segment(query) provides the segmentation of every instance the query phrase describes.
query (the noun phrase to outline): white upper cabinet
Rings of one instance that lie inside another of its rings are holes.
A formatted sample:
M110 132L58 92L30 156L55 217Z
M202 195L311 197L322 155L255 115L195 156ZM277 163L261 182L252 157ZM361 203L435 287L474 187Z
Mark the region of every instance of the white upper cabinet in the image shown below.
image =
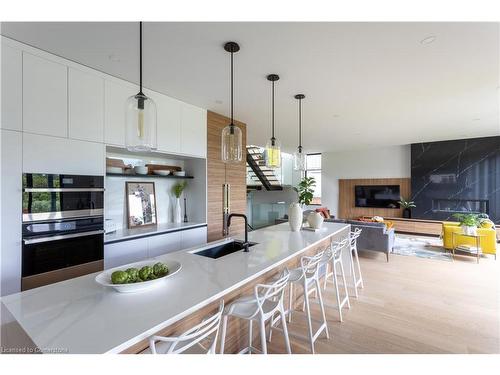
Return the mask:
M207 140L207 114L206 110L182 102L181 111L181 153L194 156L206 158Z
M181 153L181 102L162 94L149 90L144 90L145 94L153 99L156 104L157 110L157 148L159 152L174 153Z
M69 87L68 91L69 111L69 137L75 139L99 142L104 142L104 79L96 75L78 70L73 68L69 68Z
M27 132L62 137L68 137L68 125L67 106L68 102L67 89L67 67L65 66L28 53L23 53L23 130Z
M138 93L140 87L123 81L105 79L105 114L104 137L104 142L109 145L124 147L125 145L125 129L126 125L125 114L125 105L126 101L129 97Z
M100 143L53 137L35 134L23 133L23 172L30 173L74 174L89 175L104 175L105 167L105 148L104 144Z
M21 131L22 129L22 51L9 46L2 41L1 50L1 124L0 128Z

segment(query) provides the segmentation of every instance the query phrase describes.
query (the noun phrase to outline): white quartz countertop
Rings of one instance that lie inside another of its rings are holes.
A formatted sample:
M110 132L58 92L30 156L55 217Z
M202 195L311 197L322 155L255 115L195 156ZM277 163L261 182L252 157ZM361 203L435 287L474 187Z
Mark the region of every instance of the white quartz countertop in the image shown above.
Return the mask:
M132 294L120 293L97 284L94 279L97 274L92 274L4 297L2 302L38 348L45 352L61 351L71 353L118 353L192 313L292 258L319 242L348 228L349 224L335 223L325 223L320 231L314 232L310 231L290 232L288 222L254 231L249 233L249 241L258 243L247 253L237 252L215 260L191 253L194 248L168 254L155 258L161 261L167 259L179 261L182 266L180 272L165 280L163 285L147 291Z
M128 228L119 229L114 232L106 234L104 237L104 242L105 244L144 237L166 233L175 231L184 230L197 227L206 226L206 223L196 222L184 222L180 223L162 223L155 226L148 226L128 229Z

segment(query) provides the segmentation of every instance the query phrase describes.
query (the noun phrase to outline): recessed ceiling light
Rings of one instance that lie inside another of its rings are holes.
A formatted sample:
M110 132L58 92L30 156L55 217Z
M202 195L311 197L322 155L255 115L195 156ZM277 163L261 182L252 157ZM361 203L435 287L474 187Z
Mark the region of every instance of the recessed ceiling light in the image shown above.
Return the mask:
M420 43L423 45L427 45L432 43L436 40L436 36L435 35L431 35L421 40Z

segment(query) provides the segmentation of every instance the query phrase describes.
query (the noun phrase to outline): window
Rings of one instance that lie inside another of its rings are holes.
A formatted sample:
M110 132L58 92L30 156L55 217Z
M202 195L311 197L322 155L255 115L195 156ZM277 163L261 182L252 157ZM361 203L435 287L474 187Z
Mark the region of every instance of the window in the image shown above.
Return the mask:
M318 153L314 154L306 154L306 164L305 177L315 177L316 185L314 191L314 196L311 204L317 205L321 205L321 154Z

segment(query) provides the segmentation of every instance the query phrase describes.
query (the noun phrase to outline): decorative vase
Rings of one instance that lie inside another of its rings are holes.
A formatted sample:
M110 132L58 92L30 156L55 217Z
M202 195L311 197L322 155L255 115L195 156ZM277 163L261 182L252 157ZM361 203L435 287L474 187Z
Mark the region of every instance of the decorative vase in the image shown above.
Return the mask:
M297 203L291 203L288 209L288 219L290 227L293 232L299 231L301 228L303 219L303 215L302 210L299 204Z
M462 228L463 234L468 235L470 235L475 236L477 233L477 227L473 226L462 226Z
M404 208L402 213L402 217L405 218L410 219L411 217L411 209L409 208Z
M316 229L320 229L324 221L324 217L319 213L317 212L313 212L308 215L307 220L311 228Z
M174 213L173 218L174 223L180 223L182 222L181 213L181 209L180 198L176 198L175 204L174 207Z

